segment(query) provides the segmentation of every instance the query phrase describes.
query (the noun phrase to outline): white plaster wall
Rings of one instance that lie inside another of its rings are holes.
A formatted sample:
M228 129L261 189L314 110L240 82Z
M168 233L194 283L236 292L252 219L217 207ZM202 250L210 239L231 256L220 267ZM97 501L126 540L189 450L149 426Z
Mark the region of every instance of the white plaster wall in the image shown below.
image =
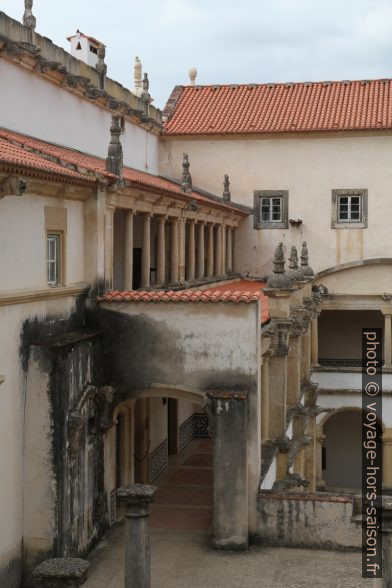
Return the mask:
M21 197L7 196L0 200L0 291L6 291L19 289L42 288L47 288L46 271L46 239L44 206L51 206L67 209L66 259L66 284L70 284L84 281L85 277L84 268L84 222L83 203L79 201L61 200L42 197L35 194L27 194Z
M336 409L347 408L357 408L362 409L362 398L361 394L332 394L334 395L324 394L322 392L318 394L317 405L326 408ZM389 428L392 427L392 397L389 395L382 398L382 418L384 426ZM317 416L317 423L321 422L325 419L326 413Z
M385 237L390 233L389 211L392 192L392 136L376 135L349 137L311 137L222 140L184 140L168 139L162 142L160 148L160 172L180 179L183 151L189 154L193 184L217 194L221 194L224 173L230 174L232 200L253 207L253 190L289 190L289 218L304 220L301 228L252 230L253 219L245 220L237 233L236 246L237 269L262 276L270 272L273 251L278 241L283 241L287 252L292 244L298 245L305 239L308 243L311 266L317 271L339 264L362 259L392 256L392 242ZM331 191L338 188L368 188L368 229L331 229Z
M150 454L167 438L167 429L168 415L167 416L168 403L164 404L162 398L149 398L150 408Z
M25 70L1 58L0 63L0 81L2 79L0 97L0 126L45 140L101 157L106 159L110 138L111 112L75 95L70 91ZM123 145L124 164L131 167L154 174L158 173L158 137L130 122L126 121L121 141Z
M20 334L24 319L37 317L42 318L48 313L58 316L68 316L74 309L75 299L70 297L56 300L8 306L0 306L0 373L5 376L5 380L0 387L0 445L2 449L0 459L1 476L0 491L0 519L1 523L0 542L0 565L6 562L8 558L17 556L15 549L21 548L23 532L23 491L24 487L23 466L25 388L24 376L21 368L20 349ZM30 477L29 483L40 483L33 475L33 482ZM30 464L30 473L34 471L34 464ZM27 262L24 267L28 268Z
M183 400L178 400L178 427L182 424L191 416L195 413L201 411L200 407L191 402Z

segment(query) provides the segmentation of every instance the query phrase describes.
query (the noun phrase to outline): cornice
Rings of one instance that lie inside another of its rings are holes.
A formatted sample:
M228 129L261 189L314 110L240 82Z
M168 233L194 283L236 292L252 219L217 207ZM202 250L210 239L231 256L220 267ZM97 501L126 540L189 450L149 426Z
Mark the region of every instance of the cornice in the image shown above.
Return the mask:
M52 299L71 297L82 295L87 293L90 287L91 286L87 283L82 282L62 287L48 287L44 289L37 289L6 291L0 292L0 306L9 306L18 304L22 304Z

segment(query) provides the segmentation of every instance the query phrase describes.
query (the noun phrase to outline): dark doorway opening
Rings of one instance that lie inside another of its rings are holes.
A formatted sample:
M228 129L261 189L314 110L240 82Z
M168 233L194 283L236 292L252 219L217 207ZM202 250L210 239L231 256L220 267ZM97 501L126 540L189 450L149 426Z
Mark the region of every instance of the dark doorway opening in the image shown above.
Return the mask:
M142 253L142 249L140 248L133 248L133 289L136 290L140 288L141 284L141 267Z
M168 400L168 451L169 455L178 455L179 451L178 425L178 400L170 398Z

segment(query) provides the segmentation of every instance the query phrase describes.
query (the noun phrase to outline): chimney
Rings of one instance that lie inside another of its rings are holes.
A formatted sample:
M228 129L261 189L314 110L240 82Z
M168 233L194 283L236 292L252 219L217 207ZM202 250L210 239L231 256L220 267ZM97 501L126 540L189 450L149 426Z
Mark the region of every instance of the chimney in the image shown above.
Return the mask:
M189 71L188 73L190 81L190 85L193 86L195 86L195 81L198 73L196 68L194 67L192 67Z
M142 64L138 56L135 57L134 66L134 83L133 92L136 96L141 97L142 93Z
M96 68L97 64L101 62L98 54L100 52L102 57L102 48L106 46L96 39L81 32L78 29L75 34L66 38L71 44L71 55L76 58L82 61L91 67Z

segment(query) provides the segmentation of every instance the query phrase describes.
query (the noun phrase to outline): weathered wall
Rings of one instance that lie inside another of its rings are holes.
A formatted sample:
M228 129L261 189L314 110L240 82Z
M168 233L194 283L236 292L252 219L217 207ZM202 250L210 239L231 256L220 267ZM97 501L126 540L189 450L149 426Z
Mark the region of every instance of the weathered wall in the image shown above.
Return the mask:
M231 191L233 200L253 207L253 190L289 190L289 218L304 220L300 228L252 230L253 218L243 221L237 233L237 268L262 277L271 271L271 261L276 243L283 241L287 248L304 240L308 243L311 266L317 271L339 264L368 258L391 257L392 245L384 240L389 231L389 218L383 213L389 206L392 172L389 155L392 137L380 134L364 136L317 137L313 135L288 138L271 137L263 139L247 138L213 140L196 139L184 140L167 138L160 144L160 170L164 175L181 178L181 154L186 151L189 155L193 184L215 193L221 193L224 174L229 174ZM332 188L368 188L368 216L369 224L367 229L331 229Z
M62 87L48 81L36 74L31 73L0 58L0 78L8 81L3 84L0 96L1 126L16 131L44 140L82 151L106 159L110 138L111 112L85 99L81 98ZM158 137L126 119L124 132L121 137L125 165L155 174L158 170ZM21 117L21 113L27 114Z
M150 398L149 402L150 404L150 453L160 445L167 437L167 402L165 405L162 398Z
M106 364L111 367L105 378L121 391L119 401L123 400L150 388L175 388L189 390L203 397L207 390L246 390L248 394L249 419L248 426L248 454L251 533L255 519L255 492L258 487L260 471L260 342L259 304L227 303L186 304L178 303L101 303L99 315L100 324L107 334L105 342Z
M361 548L361 526L351 521L353 513L353 498L338 496L328 498L321 493L313 494L279 494L266 491L262 491L259 496L258 534L256 539L264 544L285 546L335 549L344 548Z
M326 275L321 275L316 281L316 283L321 283L328 288L329 294L359 294L370 295L374 294L387 293L392 291L392 275L391 268L392 262L389 260L385 260L389 263L361 265L355 267L342 269L337 268L338 270ZM383 258L390 256L386 246L384 253Z

